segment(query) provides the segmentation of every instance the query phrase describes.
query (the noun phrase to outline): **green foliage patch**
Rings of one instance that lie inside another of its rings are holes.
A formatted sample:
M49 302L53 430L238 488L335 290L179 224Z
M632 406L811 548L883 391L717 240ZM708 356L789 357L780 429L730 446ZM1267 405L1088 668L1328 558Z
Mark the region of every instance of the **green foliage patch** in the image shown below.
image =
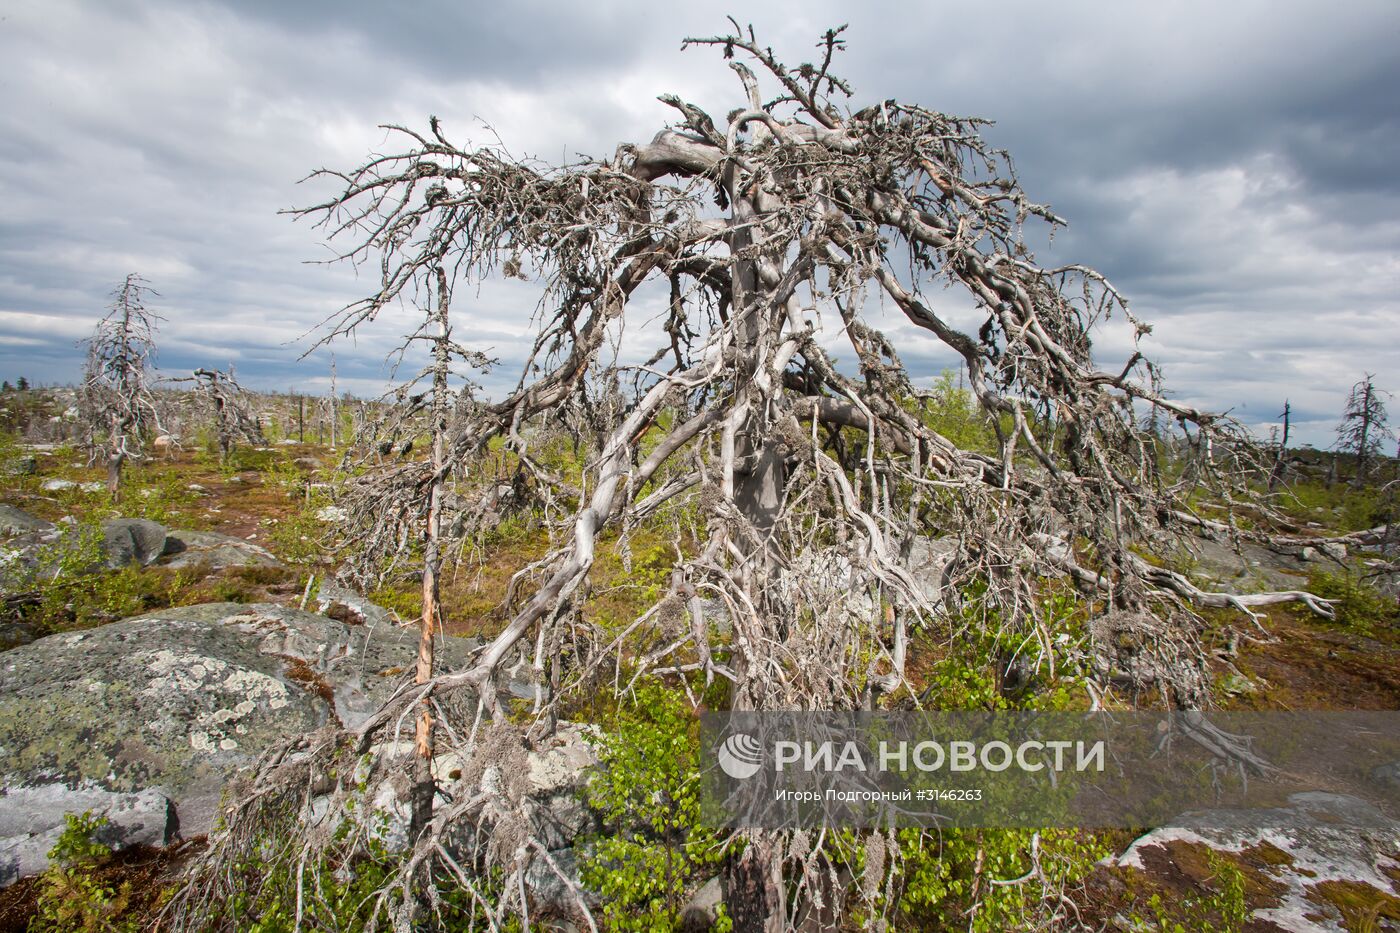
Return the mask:
M1371 634L1380 628L1400 626L1400 606L1395 599L1384 595L1354 570L1345 569L1337 571L1314 570L1309 577L1308 590L1325 599L1334 600L1335 623L1362 634Z
M133 893L129 881L115 886L100 879L97 871L112 859L112 850L95 837L108 822L106 817L95 817L90 811L80 815L65 814L66 828L49 854L52 865L41 877L37 908L28 928L31 933L132 933L138 929L137 921L123 915L130 905Z
M596 741L600 762L587 785L587 802L602 816L604 833L590 841L580 869L585 885L600 896L606 929L624 931L646 931L674 929L688 889L708 870L716 869L724 854L720 836L700 824L699 723L678 696L658 686L646 686L638 691L635 705L619 709ZM718 930L728 930L728 920L722 920Z

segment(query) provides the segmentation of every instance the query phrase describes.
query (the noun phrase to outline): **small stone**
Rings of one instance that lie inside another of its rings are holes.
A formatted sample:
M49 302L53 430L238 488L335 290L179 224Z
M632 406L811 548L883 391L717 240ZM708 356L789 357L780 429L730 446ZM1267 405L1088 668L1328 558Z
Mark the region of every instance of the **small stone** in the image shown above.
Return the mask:
M1378 766L1371 771L1371 778L1375 782L1389 787L1394 790L1400 791L1400 761Z
M692 898L681 910L681 930L685 933L698 933L712 929L718 919L718 913L723 897L722 885L719 876L715 876L703 884Z
M6 651L32 642L42 635L42 631L36 626L31 623L21 622L0 622L0 651Z
M1324 555L1330 559L1341 563L1347 559L1348 553L1346 545L1341 542L1327 542L1319 545L1319 549Z
M1258 693L1259 687L1254 681L1237 673L1231 673L1221 681L1219 687L1224 693L1234 696Z

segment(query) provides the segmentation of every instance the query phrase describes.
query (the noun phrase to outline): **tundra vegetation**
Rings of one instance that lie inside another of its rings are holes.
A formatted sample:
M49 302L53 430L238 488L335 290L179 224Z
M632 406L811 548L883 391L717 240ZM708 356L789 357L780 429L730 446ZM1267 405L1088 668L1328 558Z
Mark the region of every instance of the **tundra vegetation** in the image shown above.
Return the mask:
M1212 588L1190 571L1203 541L1289 554L1323 547L1382 552L1393 513L1394 463L1358 451L1356 487L1324 485L1308 464L1260 447L1232 420L1171 401L1142 351L1106 371L1090 353L1095 329L1122 327L1135 343L1151 330L1104 277L1086 265L1041 266L1025 245L1023 226L1064 222L1020 189L1010 158L982 138L984 122L890 99L854 110L836 69L843 31L825 32L813 61L790 67L736 22L731 33L684 42L719 56L735 74L735 107L721 118L670 94L673 124L606 157L553 166L460 141L435 117L423 128L387 126L394 145L349 169L314 172L321 196L291 213L322 225L341 258L378 265L378 288L326 320L317 347L370 329L385 306L419 307L426 368L380 400L332 405L331 443L354 438L340 455L305 442L305 407L290 396L242 394L224 373L199 369L192 391L151 391L128 331L151 346L151 321L130 278L105 332L89 376L93 441L108 452L108 486L88 495L95 512L144 502L220 528L226 521L186 494L191 477L240 509L293 570L245 585L287 602L333 573L420 625L419 662L392 699L357 728L299 736L269 753L147 919L168 929L531 929L565 919L587 929L671 929L701 881L722 879L719 928L1070 929L1087 924L1085 887L1115 836L1065 831L720 832L700 824L694 800L697 710L1209 708L1239 699L1219 686L1248 650L1278 645L1270 625L1393 635L1396 605L1371 585L1393 565L1338 562L1308 589ZM566 721L595 722L601 767L585 795L602 828L574 877L554 862L511 767ZM514 390L485 400L470 379L494 361L455 335L471 332L471 286L499 275L535 285L537 336ZM1244 882L1227 866L1206 896L1131 918L1144 929L1240 922ZM883 305L960 357L960 379L910 371L874 319ZM203 434L218 460L176 450L123 478L120 466L149 439L159 409ZM407 777L411 830L404 850L386 847L367 778L390 769ZM459 633L486 637L469 667L440 670L434 645ZM661 341L633 361L618 349L662 296ZM543 872L562 881L568 905L543 916L525 879ZM43 890L77 890L71 873L99 857L73 842ZM956 328L931 296L952 287L982 319L973 331ZM199 601L210 582L154 584L145 604ZM49 630L109 620L83 605L43 619ZM120 887L89 893L103 922L126 901ZM916 571L933 541L947 549L933 578ZM61 584L58 572L24 590L38 597ZM163 572L124 570L139 589ZM447 757L465 764L453 778L433 766ZM35 494L33 477L10 477L19 493Z

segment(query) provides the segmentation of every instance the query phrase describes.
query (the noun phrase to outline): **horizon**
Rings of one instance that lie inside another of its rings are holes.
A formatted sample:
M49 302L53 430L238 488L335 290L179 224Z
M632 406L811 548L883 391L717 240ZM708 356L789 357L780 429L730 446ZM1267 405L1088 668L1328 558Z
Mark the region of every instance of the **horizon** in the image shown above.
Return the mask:
M159 294L150 305L167 318L157 342L166 372L233 364L250 389L326 394L329 349L299 360L316 325L370 288L346 266L307 265L326 251L318 230L276 212L313 201L317 190L295 183L316 168L357 166L385 137L380 122L422 126L436 113L454 140L491 138L552 163L648 139L670 119L656 95L673 91L723 114L737 100L734 81L714 50L679 51L681 37L725 30L722 12L684 10L672 26L658 24L624 2L586 11L535 4L508 10L429 5L412 23L369 5L297 6L125 0L116 4L20 2L0 20L0 114L4 117L0 186L11 209L0 225L0 378L37 384L76 382L86 338L126 273L139 272ZM1381 389L1400 367L1400 232L1400 101L1400 65L1388 48L1400 10L1384 3L1355 3L1340 14L1320 3L1133 10L1078 4L1049 11L1021 3L992 31L969 9L895 13L892 4L853 15L834 6L763 4L747 19L783 59L800 62L824 27L850 21L836 69L854 85L851 109L888 97L998 121L984 135L1010 151L1027 192L1069 221L1048 243L1043 228L1026 231L1041 262L1086 262L1112 279L1155 332L1144 341L1174 399L1237 417L1264 441L1289 400L1295 445L1331 446L1351 385L1373 372ZM503 361L482 383L489 397L516 380L527 346L536 293L529 284L498 279L461 293L474 342ZM411 310L393 308L355 340L335 343L339 387L373 399L388 383L387 352L411 326ZM955 363L951 353L890 318L884 321L923 388ZM1112 331L1094 335L1104 367L1126 354Z

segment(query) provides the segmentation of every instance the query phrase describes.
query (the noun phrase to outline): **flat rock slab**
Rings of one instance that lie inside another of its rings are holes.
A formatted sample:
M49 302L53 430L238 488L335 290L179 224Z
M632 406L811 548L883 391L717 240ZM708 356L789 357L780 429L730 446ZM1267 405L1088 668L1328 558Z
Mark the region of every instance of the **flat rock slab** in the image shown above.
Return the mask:
M1197 573L1209 583L1218 583L1220 587L1229 592L1244 593L1266 590L1285 590L1306 589L1308 574L1312 568L1335 569L1337 564L1329 562L1317 563L1304 560L1300 556L1280 554L1252 543L1245 543L1238 555L1228 543L1206 539L1195 541L1195 552L1192 556L1196 562Z
M350 626L314 613L267 604L216 603L166 610L81 632L52 635L2 654L0 665L0 826L14 817L18 791L49 787L131 794L158 787L174 803L182 833L207 832L213 821L223 783L233 772L254 762L265 749L286 738L314 731L334 719L351 729L361 723L411 674L419 636L412 630ZM437 648L442 670L465 666L475 643L449 637ZM75 797L71 813L88 809Z
M201 565L215 570L233 567L282 567L282 563L268 550L251 542L234 536L217 533L186 530L173 530L168 532L160 562L164 567L183 568Z
M0 504L0 534L5 536L38 532L46 532L51 531L55 528L54 524L30 514L14 506L6 504Z
M116 794L92 785L73 789L60 784L36 787L25 787L0 792L0 887L4 887L23 877L43 871L48 865L48 854L66 827L65 814L90 812L107 820L106 824L94 834L97 840L117 851L137 845L164 846L178 837L179 828L174 806L159 788L151 788L132 794Z
M1339 884L1355 893L1357 888L1370 888L1375 899L1396 898L1400 889L1400 822L1387 819L1366 801L1344 795L1316 792L1292 794L1286 807L1263 809L1216 809L1185 814L1168 827L1156 829L1135 841L1117 861L1118 866L1151 872L1153 864L1174 845L1204 846L1216 852L1233 854L1266 846L1274 854L1270 859L1270 880L1280 888L1273 906L1253 911L1251 921L1275 924L1283 930L1343 931L1345 921L1332 893Z

